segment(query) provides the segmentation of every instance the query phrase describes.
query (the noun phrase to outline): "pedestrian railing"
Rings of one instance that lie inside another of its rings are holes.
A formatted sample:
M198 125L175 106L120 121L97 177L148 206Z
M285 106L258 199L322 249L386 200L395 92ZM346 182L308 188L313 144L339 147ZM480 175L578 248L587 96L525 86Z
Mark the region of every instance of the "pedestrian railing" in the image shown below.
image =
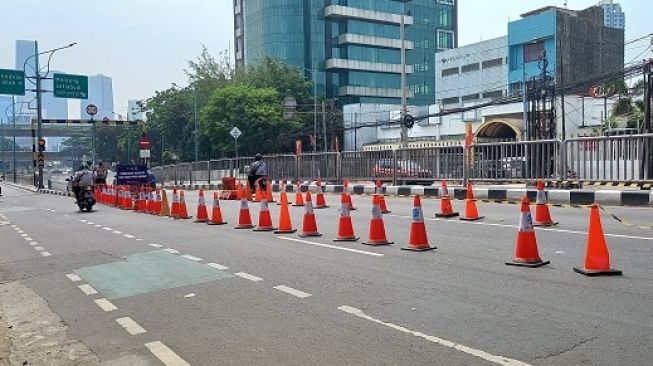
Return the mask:
M532 182L537 179L554 180L577 180L611 182L653 182L653 134L603 137L589 137L560 140L546 140L473 144L467 151L461 146L395 149L372 151L354 151L276 155L263 157L267 165L269 178L273 180L314 180L318 178L327 181L381 181L394 184L427 183L439 180L462 181L466 179L491 182ZM152 171L158 182L181 184L217 183L221 178L230 176L245 180L254 157L239 157L189 163L182 163L153 168Z

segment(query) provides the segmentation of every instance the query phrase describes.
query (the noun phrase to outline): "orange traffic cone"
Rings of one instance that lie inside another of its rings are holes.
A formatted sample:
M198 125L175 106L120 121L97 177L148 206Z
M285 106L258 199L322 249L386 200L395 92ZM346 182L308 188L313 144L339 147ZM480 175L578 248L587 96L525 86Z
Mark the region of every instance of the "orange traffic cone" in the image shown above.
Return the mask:
M550 214L549 208L547 204L547 200L546 195L544 191L544 183L538 179L537 186L536 206L535 213L534 226L551 226L559 224L553 221Z
M297 181L295 191L295 201L293 205L293 206L298 207L303 206L305 205L301 189L301 186L299 181Z
M466 197L465 204L466 202L465 215L466 216L460 217L460 220L469 221L474 221L479 220L484 218L484 216L479 216L476 204L476 199L474 199L471 183L467 183Z
M177 216L175 216L175 219L189 219L193 217L188 215L187 207L185 201L185 192L181 189L179 196L179 211Z
M173 188L172 198L172 202L170 214L170 217L174 218L175 217L179 214L179 195L176 188Z
M261 191L259 179L255 183L255 196L253 202L261 202L263 198L263 192Z
M539 254L535 233L533 226L528 196L523 196L521 203L521 208L520 219L516 243L516 249L515 256L511 262L506 262L507 265L520 266L533 268L542 266L550 263L550 261L542 261Z
M288 199L286 191L282 191L280 195L280 202L281 206L279 220L279 225L278 229L273 233L278 234L288 234L295 233L297 230L292 227L291 217L290 216Z
M152 214L155 215L159 215L159 214L161 210L161 193L160 189L157 188L155 194L155 201L154 208Z
M283 181L279 181L279 185L280 197L278 201L277 200L277 205L279 205L279 207L282 203L281 202L281 193L285 193L286 191L286 180L281 180Z
M193 221L196 223L205 223L209 222L208 213L205 200L204 191L203 189L200 189L199 193L198 204L196 214L196 220Z
M158 212L159 216L170 216L170 209L167 197L167 193L163 188L161 191L161 205L159 213Z
M340 215L338 227L337 238L333 241L338 242L346 241L349 242L359 241L359 237L355 236L352 221L350 214L350 209L351 199L347 197L349 197L348 193L345 192L341 194L341 202Z
M272 182L270 180L266 180L266 198L268 202L269 203L273 203L275 202L273 194L272 186Z
M247 194L242 189L239 193L240 197L240 205L238 225L234 229L251 229L255 227L252 223L251 217L248 205Z
M260 209L258 222L258 226L253 231L261 232L268 231L273 231L277 229L273 226L268 203L267 198L263 198L260 204Z
M208 225L223 225L228 223L224 221L223 220L219 200L219 196L218 192L214 192L213 197L213 203L211 220L208 223Z
M317 189L316 204L315 209L321 209L328 208L327 203L326 205L325 198L323 192L323 188L321 182L322 181L318 178L316 183L317 187Z
M375 190L375 195L376 193L379 197L379 206L382 214L387 214L391 213L391 211L387 209L386 203L383 192L381 180L377 180Z
M137 212L142 213L146 213L146 203L147 205L145 192L143 187L141 185L141 188L139 192L138 204L137 208Z
M439 192L440 198L442 198L446 196L449 196L447 184L448 183L444 180L442 180L441 183L440 191Z
M310 191L306 194L305 210L305 214L303 219L302 232L298 235L301 237L318 237L323 235L317 231L318 230L315 215L313 211L312 201Z
M434 250L437 247L430 247L428 239L424 219L420 196L415 194L414 201L414 207L412 213L412 220L410 228L409 238L407 247L401 248L403 250L418 251L418 252Z
M437 218L448 218L460 216L458 212L454 212L452 207L451 200L448 195L447 193L446 195L442 196L441 201L440 209L440 213L436 213L435 216Z
M347 195L346 197L348 201L349 211L353 211L357 210L357 207L354 207L353 204L351 195L349 193L349 181L345 180L343 182L343 192L348 194Z
M622 271L611 268L609 251L607 245L604 234L600 217L599 207L596 203L591 206L588 233L588 237L586 245L586 252L584 268L574 268L574 271L589 276L598 276L623 275Z
M378 245L388 245L394 243L387 240L383 219L380 207L380 195L374 195L373 197L372 214L369 231L368 240L362 244L375 246Z
M154 197L152 192L150 188L146 188L146 212L147 214L151 214L153 212L154 206Z

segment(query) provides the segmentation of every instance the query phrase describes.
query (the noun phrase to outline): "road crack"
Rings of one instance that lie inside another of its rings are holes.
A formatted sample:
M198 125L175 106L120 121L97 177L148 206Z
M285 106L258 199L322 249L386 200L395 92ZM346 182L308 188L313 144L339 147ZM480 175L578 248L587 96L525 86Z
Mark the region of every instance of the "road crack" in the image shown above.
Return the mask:
M584 339L572 344L568 347L558 351L553 351L544 356L534 358L530 361L547 360L551 358L558 357L567 353L572 352L578 348L588 343L599 339L598 335L597 337L591 337L593 338Z

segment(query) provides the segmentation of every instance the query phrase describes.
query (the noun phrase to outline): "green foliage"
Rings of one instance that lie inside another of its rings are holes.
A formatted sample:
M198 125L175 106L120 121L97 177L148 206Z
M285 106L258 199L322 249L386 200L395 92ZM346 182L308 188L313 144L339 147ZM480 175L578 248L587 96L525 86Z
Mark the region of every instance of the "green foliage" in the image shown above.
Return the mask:
M295 98L299 104L305 104L312 103L311 89L312 87L312 75L308 73L308 80L304 75L304 71L296 67L282 63L271 58L267 57L257 64L245 66L237 69L233 78L235 83L247 85L257 88L272 88L278 92L279 100L283 100L287 96L291 96Z
M210 155L215 156L221 156L232 155L234 142L228 131L237 126L243 133L239 140L246 156L257 152L286 151L291 148L294 134L300 127L300 123L283 121L282 116L282 106L279 99L279 93L271 88L255 88L242 84L234 84L216 90L202 110L201 114L202 130L206 136L210 145Z
M2 150L6 152L15 150L14 149L14 147L13 139L6 138L2 138L1 140L0 138L0 150ZM16 147L16 151L26 151L29 149L19 146L17 143L15 146Z

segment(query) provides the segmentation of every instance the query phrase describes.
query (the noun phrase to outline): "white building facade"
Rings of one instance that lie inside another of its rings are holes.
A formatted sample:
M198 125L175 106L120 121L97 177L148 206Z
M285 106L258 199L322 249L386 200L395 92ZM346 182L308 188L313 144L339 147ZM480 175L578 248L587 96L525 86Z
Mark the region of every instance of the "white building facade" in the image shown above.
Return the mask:
M620 4L612 2L614 0L602 0L599 5L604 11L604 18L605 26L612 28L615 28L625 30L625 21L626 23L625 15Z
M88 82L89 94L87 100L82 100L80 106L80 115L82 119L89 119L90 117L86 112L86 108L89 104L93 104L98 107L98 111L94 118L94 119L99 120L106 118L110 120L114 119L113 93L112 88L112 78L101 74L88 77Z

